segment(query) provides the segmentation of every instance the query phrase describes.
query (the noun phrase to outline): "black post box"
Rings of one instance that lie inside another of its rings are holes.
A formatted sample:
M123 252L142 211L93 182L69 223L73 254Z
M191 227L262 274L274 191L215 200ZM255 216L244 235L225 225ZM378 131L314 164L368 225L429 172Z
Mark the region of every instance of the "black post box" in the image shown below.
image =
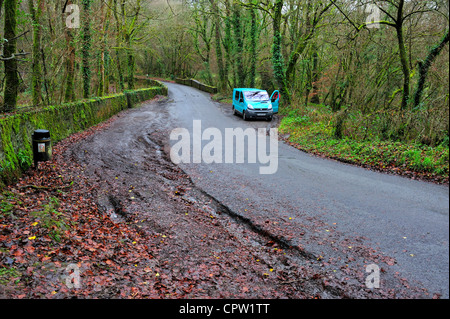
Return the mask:
M48 130L35 130L32 136L33 152L34 163L36 170L38 167L38 162L43 162L51 160L52 155L52 149L50 133Z

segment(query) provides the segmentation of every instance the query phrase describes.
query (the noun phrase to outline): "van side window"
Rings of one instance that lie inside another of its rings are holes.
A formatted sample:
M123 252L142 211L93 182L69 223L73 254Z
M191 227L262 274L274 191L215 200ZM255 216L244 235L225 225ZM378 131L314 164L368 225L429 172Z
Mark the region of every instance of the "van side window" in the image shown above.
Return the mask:
M240 92L239 99L239 101L243 100L243 94L244 93Z
M239 101L239 93L241 92L237 91L236 90L235 96L235 100Z

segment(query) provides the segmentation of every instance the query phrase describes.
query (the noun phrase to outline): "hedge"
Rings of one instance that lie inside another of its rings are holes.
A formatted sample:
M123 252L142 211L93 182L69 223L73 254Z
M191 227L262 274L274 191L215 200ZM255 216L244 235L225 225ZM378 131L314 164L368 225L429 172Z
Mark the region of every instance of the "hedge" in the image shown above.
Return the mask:
M80 101L61 105L21 110L14 114L9 114L0 115L0 189L20 177L24 171L32 166L33 158L31 136L36 129L48 129L51 134L52 142L56 143L75 133L85 130L106 120L125 109L137 106L141 102L151 99L157 95L168 95L168 89L159 81L155 87L126 92L110 96Z

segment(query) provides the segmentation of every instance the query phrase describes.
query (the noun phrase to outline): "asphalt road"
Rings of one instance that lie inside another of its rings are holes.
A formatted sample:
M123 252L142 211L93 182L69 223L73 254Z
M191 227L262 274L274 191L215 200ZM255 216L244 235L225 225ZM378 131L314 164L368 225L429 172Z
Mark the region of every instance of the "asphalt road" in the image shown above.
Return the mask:
M269 232L323 261L328 261L321 266L333 269L340 265L342 270L350 264L361 272L366 272L363 266L373 261L382 268L381 285L389 285L392 278L406 280L403 288L417 287L426 289L432 297L435 292L445 298L449 297L449 187L375 172L362 168L312 156L280 142L278 146L278 169L274 175L260 175L261 164L244 163L228 164L184 163L179 166L189 174L196 185L235 213L256 225L261 225ZM169 89L169 98L165 105L170 116L166 123L168 127L185 128L193 135L193 120L200 120L202 129L216 128L225 136L225 128L269 128L277 124L264 121L244 122L242 118L233 116L229 105L212 101L209 95L193 88L166 82ZM223 153L233 151L224 147ZM203 141L202 148L209 142Z

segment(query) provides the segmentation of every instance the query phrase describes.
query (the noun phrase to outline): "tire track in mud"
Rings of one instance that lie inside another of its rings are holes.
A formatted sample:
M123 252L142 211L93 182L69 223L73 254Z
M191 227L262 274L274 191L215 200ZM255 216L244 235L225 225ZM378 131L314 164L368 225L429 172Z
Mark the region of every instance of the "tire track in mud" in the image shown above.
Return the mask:
M200 298L204 297L223 298L383 298L387 292L366 290L360 281L344 282L331 274L328 269L323 269L318 256L295 245L282 235L276 234L253 220L234 211L203 190L197 187L189 175L170 161L168 143L170 116L166 100L147 104L140 109L129 110L120 114L107 128L74 145L65 155L68 160L74 160L84 166L84 173L96 186L97 203L114 222L132 224L140 233L152 251L155 261L153 268L159 275L158 288L168 298Z
M173 164L170 159L168 152L162 151L168 149L166 142L155 134L155 138L153 141L150 133L145 138L143 143L155 150L158 156L153 159L164 169L162 175L166 180L170 184L178 180L172 177L182 172L187 185L180 187L177 182L172 186L171 190L178 198L202 211L212 218L216 219L223 225L225 230L229 233L239 242L243 245L250 245L254 248L260 249L270 242L270 247L280 247L280 251L284 251L283 255L289 254L290 259L295 260L295 264L304 265L307 259L312 267L318 258L314 253L306 251L291 243L291 241L283 237L272 233L245 216L235 212L202 189L196 186L189 175L181 168ZM309 278L296 279L280 282L279 285L286 285L294 283L303 283L308 280L313 282L317 286L312 295L317 295L317 291L322 291L322 296L329 298L336 298L346 295L344 291L334 286L323 285L321 281L322 275L318 275L319 270L318 267L314 267L308 271L315 273ZM266 256L264 262L272 269L276 267L279 269L286 265L286 260L277 260ZM123 207L119 205L117 213L121 214ZM248 238L252 238L249 242ZM251 232L246 234L247 231Z
M96 186L97 203L114 222L132 224L154 250L155 266L168 295L175 297L193 297L298 298L306 298L324 293L321 283L308 280L309 273L280 252L273 254L273 247L263 246L269 241L284 249L288 249L289 244L258 227L250 220L238 215L195 186L187 175L170 161L165 150L167 134L161 129L163 118L153 118L153 124L148 122L149 117L142 117L141 110L131 110L122 114L106 129L73 146L65 155L68 160L73 160L83 165L85 174ZM122 128L133 127L130 133ZM310 288L297 287L306 283ZM144 107L152 109L160 104ZM281 278L276 272L282 272Z
M168 141L160 135L155 135L153 143L158 149L165 150L160 156L168 169L182 171L189 185L189 193L181 194L176 190L178 197L191 204L200 204L202 210L219 218L225 229L229 232L244 245L249 245L258 249L269 247L282 252L283 256L275 260L269 257L270 262L266 262L269 267L276 267L280 268L291 263L306 271L308 275L300 277L294 275L292 280L279 280L277 286L296 284L302 284L305 292L312 291L311 296L319 298L388 298L398 297L395 292L369 289L365 287L364 277L359 276L357 280L348 281L348 277L343 281L335 277L334 270L327 269L322 262L322 256L313 252L304 249L285 237L268 229L251 219L236 212L207 192L196 185L190 176L180 167L173 164L170 159ZM355 278L359 275L348 270L347 275ZM252 235L248 235L245 231L249 231ZM206 202L209 206L201 205ZM249 239L253 235L253 239Z

